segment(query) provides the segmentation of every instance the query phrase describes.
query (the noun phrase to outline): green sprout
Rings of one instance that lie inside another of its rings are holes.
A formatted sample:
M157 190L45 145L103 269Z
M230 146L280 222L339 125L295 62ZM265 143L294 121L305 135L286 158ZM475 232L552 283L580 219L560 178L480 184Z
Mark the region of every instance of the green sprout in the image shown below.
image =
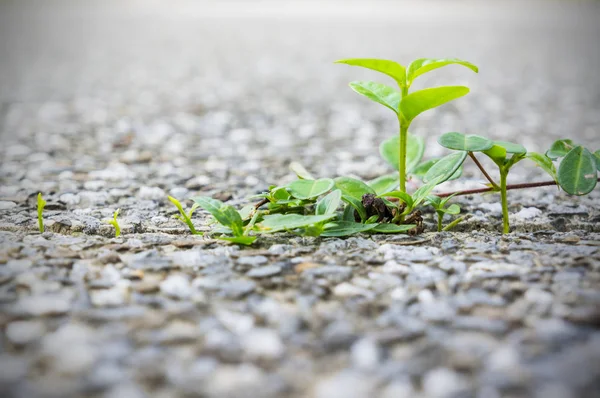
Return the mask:
M40 233L44 233L45 227L44 229L43 215L43 211L45 206L47 202L43 199L41 192L37 194L37 206L38 224Z
M437 231L440 232L443 230L443 218L445 214L454 215L459 215L461 208L456 204L452 204L447 207L446 206L449 200L453 198L456 195L451 195L445 198L441 198L435 195L429 195L426 199L427 203L431 205L434 209L437 215Z
M117 220L120 210L120 208L114 212L112 220L106 220L106 223L111 224L115 229L115 238L117 238L119 237L121 233L121 229L119 224Z
M415 163L407 161L408 145L422 146L422 140L412 139L408 132L411 123L422 112L437 107L457 98L464 96L469 92L469 88L462 86L446 86L423 89L409 94L409 89L416 78L423 74L447 65L455 64L464 66L478 73L478 68L471 63L457 59L436 59L422 58L414 61L407 67L393 61L378 59L346 59L335 62L372 69L393 78L399 87L399 91L385 85L369 81L358 81L350 83L350 87L358 93L392 110L397 116L399 128L398 139L390 142L397 147L397 167L399 179L399 188L401 192L406 192L406 176L411 166L415 166L419 159ZM389 152L382 147L382 152Z
M198 234L191 220L191 218L194 212L199 206L196 204L194 204L188 213L185 212L180 202L175 198L171 196L168 196L169 201L173 203L179 211L180 215L176 215L175 218L185 223L188 227L192 234Z

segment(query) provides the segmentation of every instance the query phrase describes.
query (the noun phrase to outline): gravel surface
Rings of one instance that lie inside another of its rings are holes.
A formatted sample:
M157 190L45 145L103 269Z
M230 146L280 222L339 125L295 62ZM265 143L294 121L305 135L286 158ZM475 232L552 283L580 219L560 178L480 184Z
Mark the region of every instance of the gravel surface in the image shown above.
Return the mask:
M166 197L214 196L238 206L270 185L290 182L289 162L298 161L319 177L349 175L369 179L391 171L378 156L378 144L397 130L392 113L350 92L348 81L379 78L376 74L331 62L340 58L368 56L396 59L404 63L419 57L460 57L480 66L480 75L454 66L421 78L418 87L440 84L468 84L472 94L420 117L412 130L428 140L427 157L445 153L434 141L442 132L461 131L521 142L530 150L544 151L555 138L571 137L595 150L600 148L600 23L599 2L325 2L34 2L0 2L0 338L0 394L4 397L235 397L396 398L595 397L600 388L600 189L583 198L569 197L553 188L509 192L512 233L502 237L498 196L462 197L456 200L471 217L452 232L434 233L432 213L426 213L427 232L419 236L363 235L346 239L308 238L276 233L248 249L189 234ZM480 186L482 178L470 164L462 181L446 183L440 191ZM532 164L522 164L510 177L514 183L545 178ZM41 191L48 202L45 212L47 232L38 234L34 197ZM120 207L121 237L105 222ZM208 231L206 214L197 211L193 220L199 231Z

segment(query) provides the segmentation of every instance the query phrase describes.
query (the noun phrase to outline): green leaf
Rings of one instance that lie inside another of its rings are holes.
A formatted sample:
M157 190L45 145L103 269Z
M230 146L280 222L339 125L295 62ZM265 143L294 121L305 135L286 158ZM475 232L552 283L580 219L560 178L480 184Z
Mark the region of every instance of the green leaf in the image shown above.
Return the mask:
M37 194L37 205L38 225L40 233L44 233L45 227L44 229L43 218L43 212L44 208L47 203L43 198L41 192Z
M557 182L557 175L556 168L552 161L548 156L535 152L528 152L526 157L531 160L550 175Z
M454 215L456 215L460 213L460 206L459 206L456 204L451 204L450 206L444 209L439 209L443 212L447 214Z
M335 214L321 215L307 216L296 214L274 214L272 215L266 215L260 225L268 232L275 232L300 228L307 227L327 221L335 217Z
M423 138L408 133L407 138L406 169L408 173L412 171L421 160L425 149L425 142ZM399 135L396 135L382 142L379 149L383 159L391 165L394 169L398 170L399 160Z
M595 151L593 154L595 158L598 171L600 171L600 150Z
M433 165L435 165L442 158L435 158L424 162L420 164L414 168L411 174L420 179L423 180L424 177ZM463 170L462 164L460 168L447 180L454 180L460 178Z
M321 236L330 237L339 237L351 235L358 233L367 231L371 230L377 226L377 224L366 224L358 223L350 221L336 221L325 225L325 229Z
M367 214L366 210L363 205L361 200L351 196L343 194L341 199L345 202L355 210L358 214L360 218L363 222L367 220ZM346 215L346 210L344 213L344 218Z
M497 145L502 147L505 149L506 153L519 154L526 154L527 152L526 148L520 144L504 141L494 141L494 145Z
M171 196L168 196L169 201L170 201L175 205L179 212L181 216L176 216L179 220L186 224L192 234L198 234L191 220L191 216L198 205L195 203L190 210L188 214L185 212L180 202L175 198Z
M467 157L467 151L459 151L450 154L442 158L429 168L422 180L426 183L438 179L440 179L439 183L446 181L455 175Z
M571 139L562 139L554 142L546 153L546 156L553 160L566 156L567 153L576 146Z
M505 148L499 145L494 145L493 147L488 150L482 152L486 155L496 163L499 167L503 167L505 160L506 160L507 152Z
M379 59L372 59L359 58L355 59L346 59L337 61L334 63L341 63L354 66L358 66L377 71L387 75L394 79L400 87L404 87L406 84L406 72L405 67L394 61Z
M364 194L375 194L375 191L364 182L350 177L339 177L334 180L335 182L335 187L342 191L343 196L350 196L361 201Z
M462 86L442 86L444 87L429 88L414 92L403 98L400 103L400 110L405 120L409 123L419 114L427 110L437 107L457 98L465 95L469 92L469 88Z
M288 190L292 196L298 199L310 199L315 198L329 191L334 185L334 180L327 178L316 180L298 180L294 181L287 186Z
M376 193L378 196L382 193L394 190L399 187L399 176L397 172L392 174L384 175L372 180L367 183Z
M428 195L425 200L427 204L431 205L433 208L437 210L443 207L442 200L443 199L435 195Z
M390 191L392 192L387 192L383 194L379 195L379 197L381 197L385 198L390 197L397 198L406 204L408 208L412 209L413 207L414 202L412 197L408 193L400 191Z
M597 168L594 156L590 151L581 146L577 146L567 153L567 154L561 162L558 169L558 181L561 187L568 193L574 195L584 195L592 191L596 185L597 181Z
M354 213L355 209L352 205L348 204L344 208L341 219L343 221L350 221L354 222L355 220ZM366 216L366 211L365 213L365 218Z
M313 180L315 179L300 163L296 162L291 162L289 166L290 170L296 174L299 179Z
M399 92L390 87L379 83L367 81L356 81L349 84L352 89L358 93L370 99L387 107L398 114L398 112L401 96Z
M225 204L218 200L208 197L195 197L191 199L198 204L202 208L207 211L221 224L230 228L234 236L243 236L243 221L239 213L230 205Z
M400 225L388 223L382 223L377 225L370 231L377 233L401 233L406 232L416 227L416 225L412 224L404 224Z
M218 239L244 245L251 245L258 238L255 236L239 236L231 237L222 236L216 238Z
M492 140L476 135L467 135L456 132L450 132L444 134L438 138L438 143L443 146L449 149L476 152L487 150L493 147L494 143Z
M321 215L334 214L339 206L341 202L341 198L342 194L341 190L336 189L325 196L319 200L316 204L315 211L316 215Z
M413 203L413 207L417 207L421 202L423 202L435 187L436 186L444 181L444 176L440 175L435 178L431 179L430 181L423 185L412 194Z
M477 73L479 69L474 65L466 61L461 60L452 58L442 59L422 58L414 61L409 65L407 73L407 82L409 86L414 80L417 77L432 70L451 64L456 64L464 66L468 68Z

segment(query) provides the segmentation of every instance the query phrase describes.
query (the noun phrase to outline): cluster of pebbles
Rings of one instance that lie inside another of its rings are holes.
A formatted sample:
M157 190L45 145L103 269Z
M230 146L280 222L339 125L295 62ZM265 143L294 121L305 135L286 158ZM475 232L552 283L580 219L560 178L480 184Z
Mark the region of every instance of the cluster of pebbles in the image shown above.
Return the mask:
M347 81L376 77L359 69L330 64L336 58L369 55L405 60L427 55L459 56L480 65L480 75L455 67L423 79L423 85L466 83L474 89L469 96L421 116L414 131L428 138L428 157L443 154L434 137L452 129L520 142L532 150L543 151L555 139L567 136L598 150L600 129L600 51L594 41L600 34L598 4L527 6L540 17L533 21L503 3L473 5L472 14L458 15L451 3L425 13L408 1L402 18L394 2L376 2L377 23L348 12L322 19L317 9L302 16L244 16L244 5L237 4L238 14L205 17L200 6L143 8L100 3L27 6L27 1L0 4L0 34L6 54L0 61L0 395L4 397L128 397L501 398L593 398L600 389L600 191L577 199L552 188L510 192L512 233L502 237L499 197L490 195L456 198L468 218L452 232L435 233L432 212L425 212L426 232L418 236L361 234L347 239L301 237L282 233L260 238L250 249L189 234L166 195L184 200L195 195L211 195L236 206L271 185L292 180L288 164L297 160L319 177L350 175L367 180L391 171L378 156L378 144L396 131L393 114L349 92ZM483 180L469 164L461 181L447 183L443 191L478 186ZM515 168L514 183L545 178L531 163ZM37 231L36 195L41 191L46 201L44 234ZM113 227L105 222L120 207L122 235L115 239ZM199 231L209 231L207 215L198 209L193 220Z

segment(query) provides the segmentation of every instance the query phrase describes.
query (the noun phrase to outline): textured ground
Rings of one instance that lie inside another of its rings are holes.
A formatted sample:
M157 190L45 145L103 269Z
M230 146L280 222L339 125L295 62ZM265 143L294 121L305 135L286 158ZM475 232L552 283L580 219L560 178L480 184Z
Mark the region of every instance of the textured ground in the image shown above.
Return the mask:
M270 185L291 180L288 164L296 159L318 176L354 175L367 180L390 171L377 154L378 143L396 132L392 113L352 93L346 84L352 80L378 78L366 71L331 63L338 58L368 56L408 61L421 56L466 58L481 67L479 76L455 66L423 78L419 85L469 84L471 95L419 117L412 131L429 139L428 157L444 153L434 140L441 132L461 131L521 142L531 150L543 151L556 138L569 136L595 149L600 148L600 47L599 2L534 2L318 2L304 4L275 2L103 2L32 2L0 1L0 154L0 392L3 397L140 397L144 396L380 398L425 397L533 397L558 398L595 397L600 388L600 190L584 198L573 198L548 187L535 192L510 192L513 233L501 237L497 196L462 197L456 201L473 217L451 233L427 232L419 237L362 235L348 239L313 239L280 234L243 249L188 234L165 196L215 195L236 205ZM46 234L36 231L35 196L40 190L46 196ZM522 164L511 178L515 182L544 178L532 164ZM469 164L464 179L440 190L480 186L481 178ZM115 240L106 221L120 207L123 235ZM193 222L205 231L205 215L198 211Z

